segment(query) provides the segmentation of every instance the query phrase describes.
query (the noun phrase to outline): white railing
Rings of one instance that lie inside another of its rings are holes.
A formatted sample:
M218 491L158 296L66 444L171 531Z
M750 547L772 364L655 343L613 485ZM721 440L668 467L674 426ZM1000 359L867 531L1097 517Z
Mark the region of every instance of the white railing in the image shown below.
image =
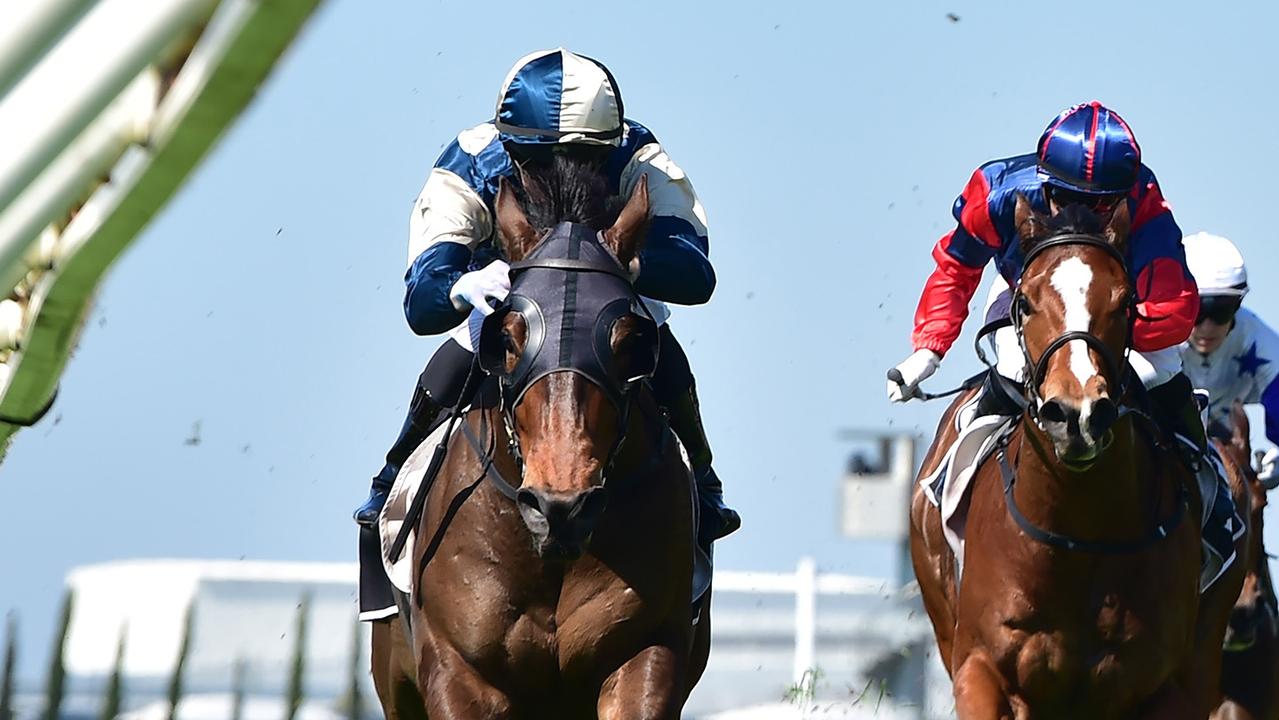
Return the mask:
M910 595L911 588L892 588L884 579L846 575L818 573L815 559L802 556L794 573L775 573L744 571L717 571L714 576L714 592L750 593L794 596L795 602L793 681L798 684L816 667L817 601L819 595L880 597L896 595L904 599Z

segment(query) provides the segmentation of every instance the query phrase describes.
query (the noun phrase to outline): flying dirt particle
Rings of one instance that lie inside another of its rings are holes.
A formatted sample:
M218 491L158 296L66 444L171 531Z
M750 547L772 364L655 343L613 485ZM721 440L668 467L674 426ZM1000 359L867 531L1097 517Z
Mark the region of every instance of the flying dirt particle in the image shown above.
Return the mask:
M890 202L887 207L888 210L892 210L895 206L895 202Z
M184 445L189 446L198 446L202 443L201 430L202 421L198 420L193 423L193 424L190 436L184 440Z
M98 323L97 323L99 328L105 327L107 323L107 319L104 315L98 319Z
M53 425L55 426L59 424L62 420L62 414L58 413L55 417L53 421Z
M952 23L957 23L962 19L956 14L952 12L946 14L946 18Z
M773 26L773 30L776 31L780 29L781 25L780 24L776 24Z
M251 445L250 444L246 444L242 446L241 451L242 454L247 454L249 453L251 449Z
M745 296L745 300L749 300L753 299L755 293L752 291L748 291Z
M282 233L283 228L282 227L278 227L280 228L277 228L275 235L278 236Z

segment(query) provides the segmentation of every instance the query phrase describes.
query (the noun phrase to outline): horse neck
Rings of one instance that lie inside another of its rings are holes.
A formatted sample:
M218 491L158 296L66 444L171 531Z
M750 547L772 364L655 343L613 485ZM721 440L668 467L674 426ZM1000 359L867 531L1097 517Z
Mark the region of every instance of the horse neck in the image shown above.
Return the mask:
M1071 470L1057 458L1047 435L1028 418L1024 418L1021 443L1017 458L1015 496L1018 506L1031 521L1053 532L1083 539L1123 541L1141 537L1171 511L1171 484L1157 466L1153 448L1134 427L1130 415L1114 425L1112 442L1091 467L1082 471Z

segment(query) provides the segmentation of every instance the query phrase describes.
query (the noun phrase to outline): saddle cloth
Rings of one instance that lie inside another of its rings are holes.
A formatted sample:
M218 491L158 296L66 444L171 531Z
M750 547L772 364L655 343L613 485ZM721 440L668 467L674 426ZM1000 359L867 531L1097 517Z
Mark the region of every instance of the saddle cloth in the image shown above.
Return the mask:
M408 539L399 558L393 562L389 556L389 550L399 532L413 500L420 486L435 448L443 438L447 427L447 422L435 428L413 452L400 469L378 522L383 567L393 586L404 593L410 593L413 573L412 561L417 529L410 529ZM459 432L460 424L453 432Z
M992 455L1002 434L1016 418L995 415L972 418L976 396L954 415L961 432L935 470L919 480L924 494L940 512L943 534L956 559L956 583L960 580L964 557L964 534L973 478L983 462ZM1227 484L1225 467L1215 447L1211 447L1209 457L1213 471L1195 473L1203 504L1201 520L1202 554L1199 585L1201 593L1211 586L1236 560L1234 543L1246 530L1237 512ZM1188 439L1178 436L1179 441L1194 446Z
M964 536L972 479L984 459L991 455L1001 434L1014 420L1012 416L990 415L970 419L979 394L965 404L955 415L955 421L961 432L935 470L920 480L924 494L940 510L943 533L955 557L957 583L963 567L964 551Z

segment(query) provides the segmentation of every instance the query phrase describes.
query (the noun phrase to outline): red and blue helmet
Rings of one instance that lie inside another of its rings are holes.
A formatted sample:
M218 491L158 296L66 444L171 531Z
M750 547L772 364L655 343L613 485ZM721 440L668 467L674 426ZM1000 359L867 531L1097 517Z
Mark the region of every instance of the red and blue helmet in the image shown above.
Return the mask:
M1130 191L1137 180L1141 165L1141 151L1133 133L1126 122L1116 112L1095 101L1066 109L1046 128L1038 143L1038 169L1041 180L1049 185L1084 194L1110 194Z

